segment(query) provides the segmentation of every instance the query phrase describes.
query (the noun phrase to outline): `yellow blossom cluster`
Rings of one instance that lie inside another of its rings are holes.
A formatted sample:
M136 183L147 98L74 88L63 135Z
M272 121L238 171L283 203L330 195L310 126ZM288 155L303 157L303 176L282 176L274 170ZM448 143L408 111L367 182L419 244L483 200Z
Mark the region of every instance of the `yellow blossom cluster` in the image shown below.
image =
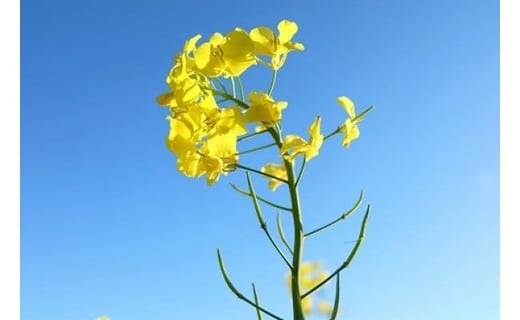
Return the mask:
M237 138L247 132L246 123L254 123L263 127L269 127L280 121L282 110L287 106L287 102L274 100L270 95L264 92L254 91L249 93L249 102L236 103L232 106L220 107L216 100L213 79L220 77L227 78L240 76L246 69L260 62L276 70L282 66L289 51L302 50L304 45L290 41L297 30L296 23L283 19L278 26L278 34L266 27L253 28L250 32L237 28L225 35L218 33L213 34L208 41L198 45L201 35L197 35L186 41L183 50L176 56L174 64L167 77L166 82L169 87L169 91L159 96L156 101L161 105L169 107L170 114L167 118L170 124L170 132L166 140L169 150L177 156L177 168L188 177L198 177L205 175L209 186L218 180L221 174L234 170L238 161ZM270 58L269 62L262 60L262 55ZM231 101L240 102L234 97L229 97Z
M175 56L174 63L166 79L169 90L157 97L157 102L161 105L169 108L168 120L170 128L166 141L167 148L177 156L177 169L188 177L200 177L205 175L208 186L216 183L221 175L236 169L239 161L239 151L237 145L239 137L248 133L248 124L256 124L256 132L274 129L282 118L282 112L289 104L285 101L277 101L271 96L272 86L268 92L258 91L248 92L247 99L243 96L237 97L234 90L234 79L238 79L249 68L258 64L267 66L273 70L274 74L284 65L289 52L304 50L304 45L291 41L298 29L297 23L283 19L277 26L278 33L265 26L254 28L248 32L240 28L236 28L225 35L218 33L211 35L208 41L199 44L202 36L196 35L186 41L181 52ZM301 156L307 161L317 156L324 140L321 130L321 119L319 115L308 128L309 134L308 140L293 134L279 137L279 152L283 163L269 163L260 168L269 180L268 185L273 192L287 177L286 166L283 161L294 162L296 157ZM357 124L361 119L356 117L353 102L346 97L340 97L336 100L350 116L336 131L344 133L343 144L347 148L351 141L359 137ZM227 92L220 78L230 79L233 85L233 93Z

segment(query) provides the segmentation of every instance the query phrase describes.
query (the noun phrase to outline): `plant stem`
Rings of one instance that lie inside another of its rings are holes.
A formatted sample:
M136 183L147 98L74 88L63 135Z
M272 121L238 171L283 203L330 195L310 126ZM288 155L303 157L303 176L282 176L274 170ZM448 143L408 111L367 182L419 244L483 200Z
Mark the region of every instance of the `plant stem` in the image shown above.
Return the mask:
M304 238L302 223L302 213L300 207L299 197L293 165L291 161L284 160L288 178L288 184L290 193L292 212L294 233L293 246L293 255L291 275L291 286L294 320L304 320L305 318L303 311L301 300L300 283L300 268L303 250Z
M269 130L263 130L261 131L260 131L248 134L237 138L237 142L239 142L248 139L257 135L262 134L268 131Z
M302 295L300 299L303 299L318 289L325 284L331 279L338 274L344 269L348 267L355 256L363 240L370 211L371 206L369 204L362 222L361 227L358 238L354 247L347 258L335 271L322 281L314 287Z
M254 172L256 173L264 176L270 178L280 181L287 184L288 182L288 181L273 175L267 173L261 172L263 171L258 170L248 167L238 164L237 163L236 167L244 170Z
M271 96L272 92L273 92L277 77L277 70L274 70L272 76L270 86L267 94L270 96Z
M236 97L236 93L235 82L233 77L230 77L230 81L232 90L232 95L235 99Z
M239 92L240 96L239 96L241 100L244 100L244 93L243 86L240 76L235 79L237 79L238 89L239 87Z
M213 93L216 95L226 98L236 103L241 107L245 109L249 109L249 105L243 101L225 92L223 92L213 89Z
M290 212L292 212L292 209L290 208L279 205L264 198L257 195L258 196L256 196L259 201L278 209ZM246 196L251 197L252 195L248 192L240 188L233 184L230 184L233 189L239 193Z
M250 153L261 150L274 146L276 146L276 143L272 143L270 144L269 144L261 146L247 150L241 152L237 155L241 156L245 154Z
M280 237L282 241L291 254L292 256L293 252L292 249L289 244L285 236L285 233L284 233L282 224L280 212L278 212L277 215L277 227L279 234Z
M282 258L289 268L292 268L291 264L280 249L272 237L267 228L267 225L264 218L257 198L256 193L254 188L250 177L249 172L246 172L247 181L249 189L249 192L251 196L257 217L259 223L261 228L264 232L273 246L280 256Z
M223 277L228 287L237 297L238 298L244 301L255 308L263 312L273 318L277 320L284 320L284 319L280 317L261 307L243 295L233 284L226 271L223 260L221 256L220 251L221 250L217 249L217 254L220 270Z
M353 207L336 219L331 222L324 225L309 232L304 234L305 238L311 235L319 232L327 228L348 217L358 208L361 203L363 196L363 191L361 191L360 195Z

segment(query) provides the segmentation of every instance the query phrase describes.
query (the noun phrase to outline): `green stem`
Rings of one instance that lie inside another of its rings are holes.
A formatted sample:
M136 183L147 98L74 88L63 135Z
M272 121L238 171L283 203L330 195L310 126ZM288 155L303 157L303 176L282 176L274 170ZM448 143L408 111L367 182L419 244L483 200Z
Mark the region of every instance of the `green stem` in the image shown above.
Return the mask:
M236 167L241 169L257 173L258 174L280 181L287 184L288 182L288 181L273 175L267 173L261 172L263 171L258 170L248 167L238 164L237 163Z
M243 295L240 291L236 289L228 275L223 262L219 249L217 249L217 253L220 270L226 283L228 287L237 297L238 298L244 301L259 310L270 316L275 319L280 320L284 320L284 319L259 306L249 299Z
M274 70L272 74L271 80L268 92L269 93L267 93L270 97L272 93L273 92L277 77L278 70Z
M306 163L306 159L304 158L301 166L300 169L298 176L296 180L296 186L298 185L304 171Z
M363 119L366 114L371 111L374 107L372 104L371 106L370 106L359 114L352 119L353 122L359 121Z
M267 128L266 130L264 130L256 132L242 136L237 138L237 142L239 142L248 139L257 135L262 134L266 132L268 132Z
M336 134L340 132L340 127L338 127L338 128L324 137L324 141L328 139Z
M330 320L335 320L337 316L339 308L340 288L340 274L339 272L336 276L336 283L335 298L333 307L333 311L332 311Z
M240 100L244 100L244 95L243 84L241 80L240 76L236 78L237 80L239 91L240 96Z
M259 201L278 209L290 212L292 212L292 209L287 207L282 206L265 199L265 198L258 196L257 197L257 198ZM233 189L239 193L243 195L251 197L251 194L244 190L232 184L230 184Z
M215 82L216 80L217 82L221 88L225 93L227 93L227 89L222 81L218 78L214 78Z
M267 225L265 221L257 198L256 193L254 188L250 177L249 172L246 172L247 181L249 190L253 203L255 211L257 215L257 218L261 228L264 232L273 246L277 252L287 265L290 268L292 268L291 264L280 249L270 234L267 228Z
M331 226L344 219L345 219L357 209L361 203L363 196L363 191L361 191L360 195L353 207L336 219L335 220L309 232L304 235L306 237L316 233Z
M318 289L325 284L331 279L344 269L348 267L355 256L364 238L367 223L370 212L370 205L368 205L365 215L363 219L359 235L355 245L351 252L347 258L340 267L339 267L330 275L314 287L302 295L300 299L303 299Z
M303 251L304 237L302 223L302 213L300 207L299 197L293 165L291 161L284 160L288 178L288 183L291 201L294 234L293 243L293 255L291 275L291 288L294 320L304 320L305 318L302 307L300 285L300 268Z
M262 311L258 308L259 304L259 300L254 283L252 283L252 287L253 291L255 305L256 305L255 309L256 309L257 318L258 320L262 320L262 316L260 311Z
M228 99L231 100L241 107L245 109L249 109L249 105L243 101L225 92L220 91L212 89L214 94Z
M235 99L236 97L236 91L234 77L230 77L231 86L232 90L232 95Z
M282 224L280 212L278 212L277 215L277 227L279 235L282 241L291 254L292 256L293 252L293 251L288 242L285 236L285 233L284 233Z
M239 156L250 153L261 150L274 146L276 146L276 143L272 143L270 144L269 144L258 147L243 151L238 154Z

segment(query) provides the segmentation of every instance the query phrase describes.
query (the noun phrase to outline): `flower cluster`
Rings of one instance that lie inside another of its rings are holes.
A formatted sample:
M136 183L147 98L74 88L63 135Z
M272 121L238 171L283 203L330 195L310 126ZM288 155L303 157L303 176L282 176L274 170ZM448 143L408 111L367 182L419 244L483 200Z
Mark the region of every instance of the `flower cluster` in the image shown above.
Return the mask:
M297 30L296 23L284 19L278 26L278 34L266 27L253 28L249 33L237 27L226 35L214 33L207 42L197 45L202 35L197 35L186 41L183 50L176 56L174 64L167 77L166 81L170 91L159 96L156 101L161 105L169 107L170 114L167 118L170 124L170 132L166 140L169 150L177 156L177 168L188 177L199 177L205 174L209 186L218 180L221 174L234 170L238 162L237 138L247 132L246 123L255 123L263 128L270 127L281 120L283 109L287 106L287 102L274 100L267 92L254 91L249 93L249 99L247 103L216 89L215 85L219 77L228 78L238 77L250 67L258 63L269 66L274 70L278 70L284 63L289 52L295 50L303 50L303 45L290 41ZM231 106L221 107L217 102L216 95L226 96L226 100L234 102ZM262 56L270 57L270 61L263 61Z
M205 175L208 185L215 183L221 175L236 169L239 159L237 143L240 136L245 135L248 131L247 124L256 124L256 131L269 130L282 120L282 112L289 104L285 101L276 101L271 95L272 87L266 91L249 91L247 102L242 95L239 99L235 92L235 81L249 68L257 64L268 66L276 73L285 63L288 53L292 51L303 51L304 45L291 41L298 29L297 23L283 19L278 25L278 33L267 27L257 27L248 32L238 27L226 34L214 33L206 43L198 44L202 36L196 35L186 41L183 50L176 55L173 66L166 79L169 91L157 97L157 103L170 109L167 119L170 125L170 131L166 141L167 148L177 156L177 166L180 172L189 177L199 177ZM281 139L280 154L284 160L292 161L301 154L308 161L317 155L324 138L320 131L321 118L317 117L309 128L309 140L290 134ZM350 117L339 130L344 133L343 145L347 147L359 134L356 124L361 119L355 119L354 105L347 97L341 97L337 100L345 109ZM287 174L283 164L270 163L263 166L262 171L280 179L269 179L269 186L272 190L276 189ZM228 92L220 78L228 79L233 83L233 93Z

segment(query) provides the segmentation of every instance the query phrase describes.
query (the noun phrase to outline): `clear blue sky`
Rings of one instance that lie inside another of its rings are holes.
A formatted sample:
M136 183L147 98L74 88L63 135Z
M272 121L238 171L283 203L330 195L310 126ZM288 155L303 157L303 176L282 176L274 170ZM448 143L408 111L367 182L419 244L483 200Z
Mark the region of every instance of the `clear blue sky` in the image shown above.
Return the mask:
M232 191L228 182L245 185L243 172L236 172L209 189L203 179L190 180L176 172L175 159L163 145L167 132L166 111L155 104L155 96L167 90L164 81L173 57L187 38L200 32L206 39L212 32L266 25L273 27L283 18L295 20L300 28L295 39L305 44L305 52L291 54L280 74L274 96L288 101L286 132L306 134L306 127L316 115L322 115L326 132L345 118L335 101L337 96L349 95L359 110L373 103L376 107L360 126L362 136L347 150L340 147L340 139L331 139L307 168L301 190L306 225L315 226L337 216L354 202L360 189L365 190L365 203L374 206L365 241L352 266L342 276L342 319L371 320L498 319L499 169L499 1L260 1L56 1L24 0L21 4L21 307L23 320L92 320L105 313L113 320L170 319L255 319L254 311L229 293L218 271L215 249L220 246L232 279L248 294L253 280L265 305L288 318L290 301L283 282L285 270L257 225L250 202ZM330 270L343 260L355 238L362 210L355 217L306 243L306 259L323 261ZM263 195L271 196L262 179L254 180ZM269 226L274 228L274 213L266 209ZM272 196L285 200L283 188ZM323 293L332 298L332 287ZM249 81L250 87L266 85Z

